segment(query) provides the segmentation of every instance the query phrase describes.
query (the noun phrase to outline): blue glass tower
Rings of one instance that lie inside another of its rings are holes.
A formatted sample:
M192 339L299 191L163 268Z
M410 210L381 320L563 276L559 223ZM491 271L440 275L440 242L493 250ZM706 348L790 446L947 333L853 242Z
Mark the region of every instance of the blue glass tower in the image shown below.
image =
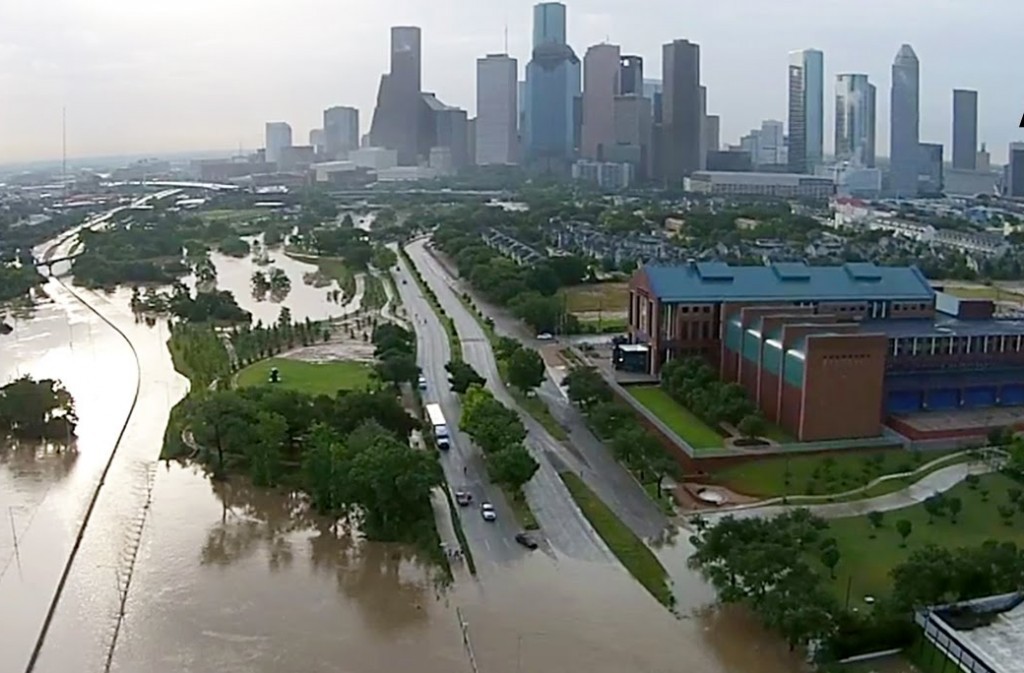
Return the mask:
M563 169L574 158L579 138L581 79L580 60L566 42L566 8L563 3L540 3L534 7L533 56L526 70L526 116L524 132L526 159L528 163L554 169Z

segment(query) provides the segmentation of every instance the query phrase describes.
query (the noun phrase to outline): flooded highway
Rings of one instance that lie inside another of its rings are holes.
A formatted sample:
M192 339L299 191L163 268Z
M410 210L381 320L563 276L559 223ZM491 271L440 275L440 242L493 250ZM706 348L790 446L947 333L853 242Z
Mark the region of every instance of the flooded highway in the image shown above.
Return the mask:
M478 582L458 567L450 587L439 581L437 572L408 548L369 542L304 513L297 498L237 481L213 485L199 469L157 460L169 411L187 392L187 382L174 371L166 346L167 326L137 324L129 309L127 289L110 295L74 290L114 326L108 325L52 281L54 301L0 340L0 382L21 374L60 377L75 396L81 421L76 452L53 453L19 449L0 453L0 504L17 532L17 554L10 521L0 521L0 672L23 673L88 503L130 410L138 382L138 397L61 595L35 670L47 673L117 671L159 673L194 671L277 673L304 671L463 673L682 671L698 673L793 673L801 660L740 610L705 608L714 598L707 586L686 568L685 532L658 553L675 581L681 620L654 601L619 565L536 552L491 568ZM338 314L323 288L308 296L298 292L302 268L289 296L272 311L273 320L283 304L297 317ZM247 298L251 271L226 272L218 259L219 287Z

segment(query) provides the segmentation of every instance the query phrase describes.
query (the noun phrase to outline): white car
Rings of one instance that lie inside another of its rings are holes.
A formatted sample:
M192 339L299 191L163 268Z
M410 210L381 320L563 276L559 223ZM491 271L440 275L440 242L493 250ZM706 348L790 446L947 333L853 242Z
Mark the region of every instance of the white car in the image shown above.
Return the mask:
M424 375L420 374L418 378L418 388L421 390L427 390L427 380Z
M481 503L481 515L484 520L490 522L496 521L497 516L495 508L492 504L488 502Z
M554 337L551 333L545 332L536 335L536 339L540 341L550 341L554 339Z

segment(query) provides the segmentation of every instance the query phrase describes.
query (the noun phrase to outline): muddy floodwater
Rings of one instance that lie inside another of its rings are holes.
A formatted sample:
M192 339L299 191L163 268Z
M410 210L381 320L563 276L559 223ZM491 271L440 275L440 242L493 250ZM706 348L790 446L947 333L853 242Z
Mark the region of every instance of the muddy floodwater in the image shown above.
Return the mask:
M157 460L169 410L187 392L187 382L174 371L166 347L166 325L138 325L128 309L129 293L75 292L114 326L101 320L58 283L48 286L55 300L0 340L0 382L22 374L60 377L75 396L81 420L76 450L59 453L24 447L0 455L0 673L24 672L87 508L109 458L114 455L45 638L35 670L48 673L112 671L156 673L188 672L261 673L321 672L516 673L520 671L579 672L792 673L801 669L800 659L740 610L704 608L714 599L706 584L687 570L685 533L658 553L674 577L682 618L677 618L660 606L618 565L582 562L541 550L508 565L490 565L475 579L458 567L449 586L410 549L366 541L305 514L299 499L239 482L212 484L199 469ZM296 266L292 294L284 302L297 318L332 315L325 290L317 290L318 299L300 294L302 268ZM219 286L247 297L251 260L218 260Z

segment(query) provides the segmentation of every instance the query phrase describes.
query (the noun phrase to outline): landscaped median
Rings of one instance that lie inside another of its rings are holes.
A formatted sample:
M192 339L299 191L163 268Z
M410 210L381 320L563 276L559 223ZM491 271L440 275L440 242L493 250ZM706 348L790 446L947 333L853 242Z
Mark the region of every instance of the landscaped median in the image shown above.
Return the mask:
M657 558L641 539L633 533L595 493L576 475L570 472L561 472L560 476L580 509L598 534L627 570L661 603L671 609L676 601L669 585L668 574Z

